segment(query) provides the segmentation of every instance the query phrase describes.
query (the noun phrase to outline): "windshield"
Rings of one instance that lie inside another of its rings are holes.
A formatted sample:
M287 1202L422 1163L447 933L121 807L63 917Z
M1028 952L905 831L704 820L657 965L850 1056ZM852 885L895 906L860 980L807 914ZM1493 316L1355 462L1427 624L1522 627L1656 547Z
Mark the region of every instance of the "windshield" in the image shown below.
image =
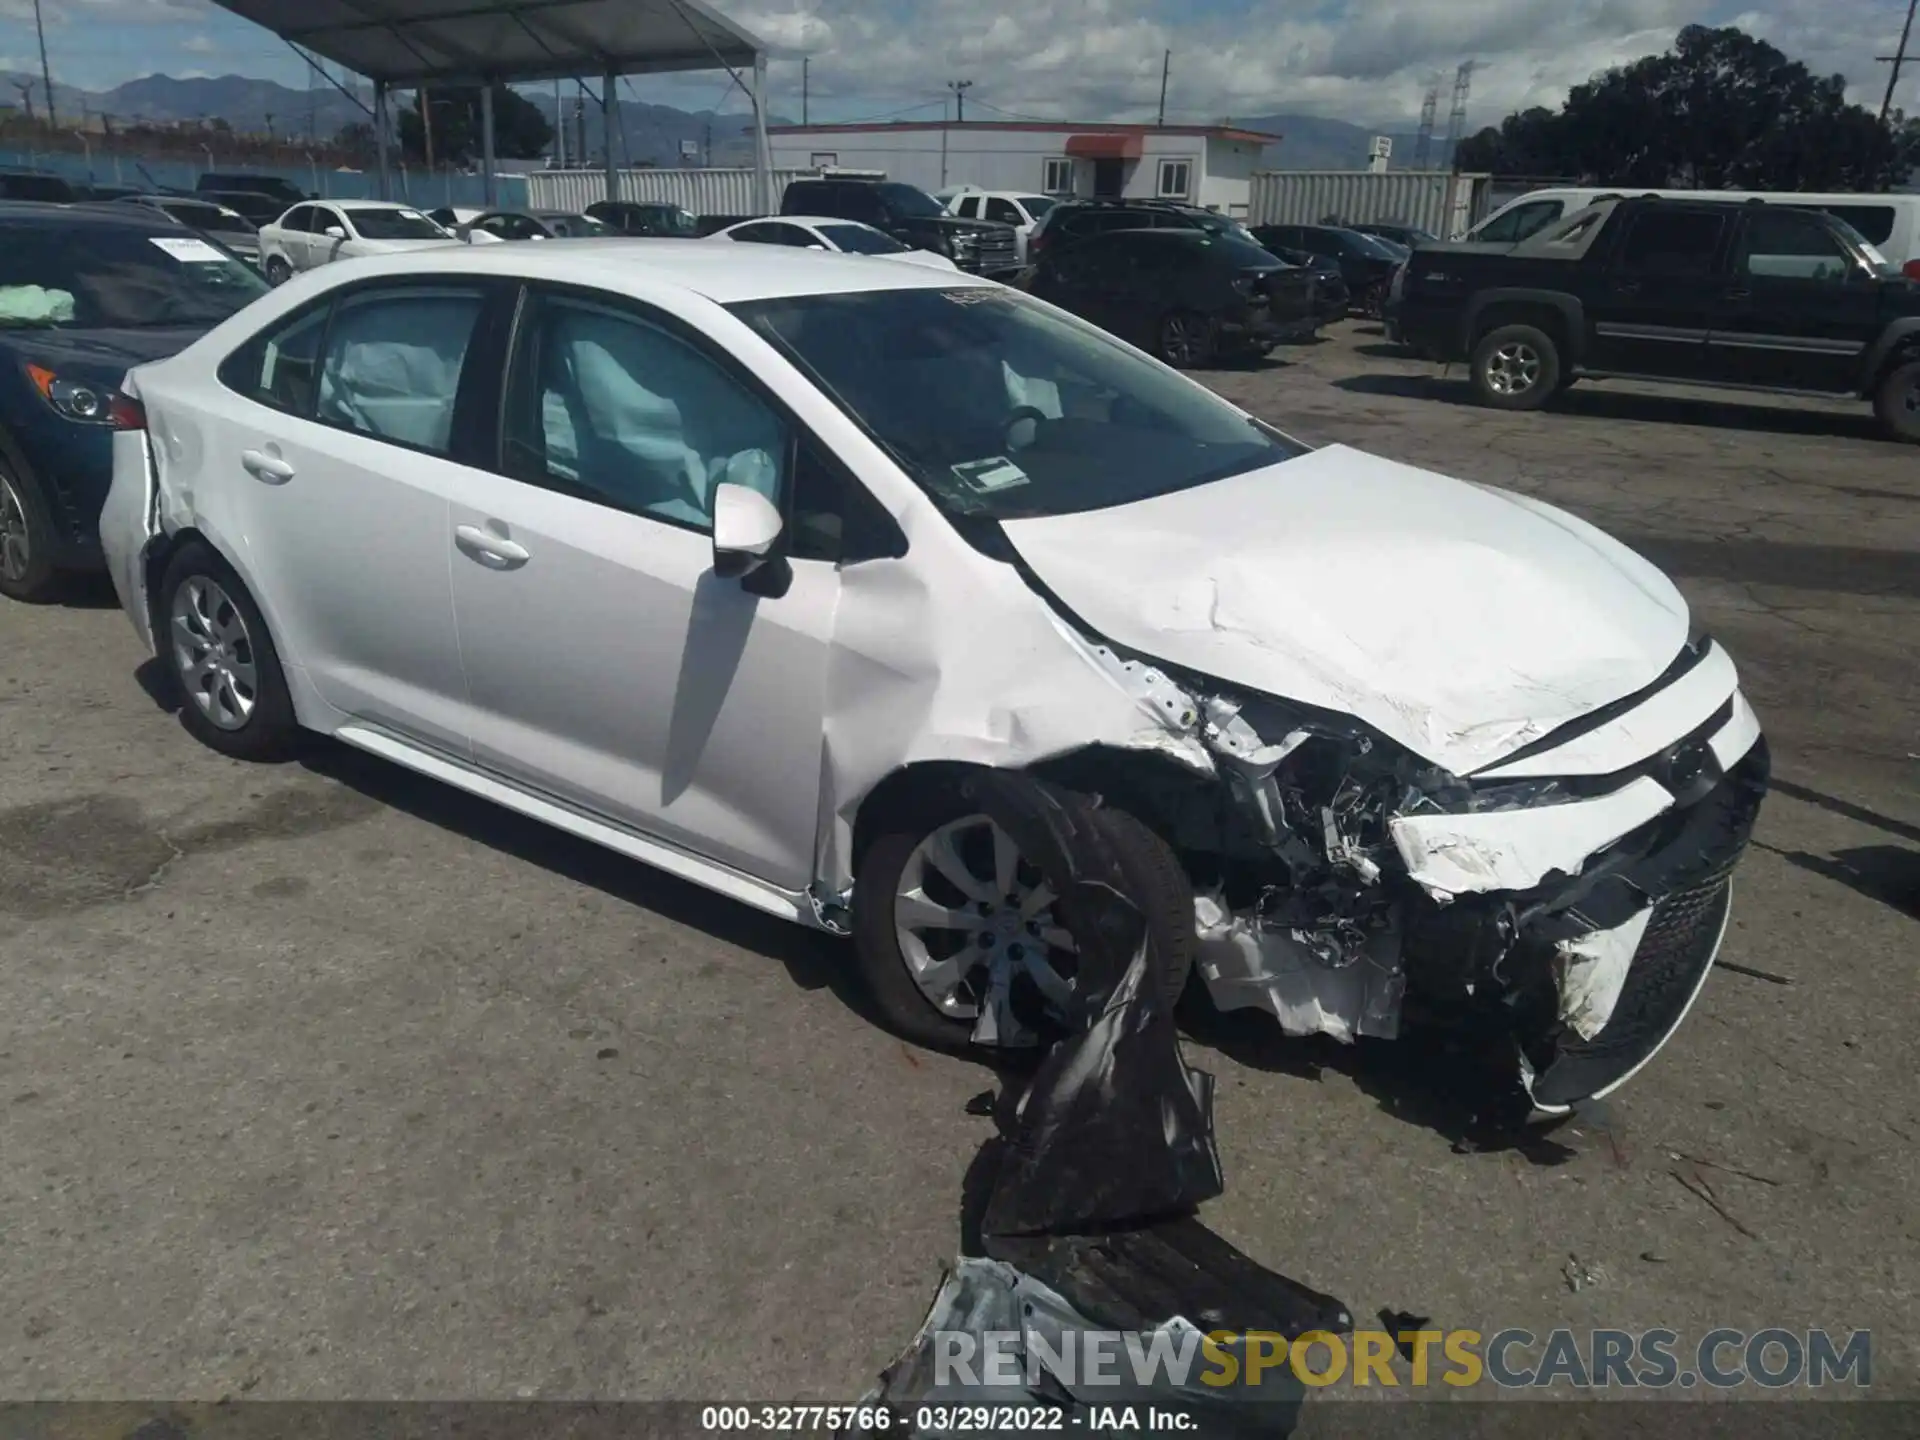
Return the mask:
M253 234L254 227L240 215L225 212L217 205L191 201L168 201L158 207L175 220L192 228L219 233Z
M847 224L819 225L819 232L841 251L858 254L889 254L902 252L908 248L879 231L865 226Z
M266 291L266 283L241 261L197 236L150 234L135 226L0 225L0 326L76 329L212 326Z
M1008 289L972 287L960 289L911 289L761 300L729 307L784 353L879 442L948 515L1010 519L1070 513L1121 505L1289 460L1305 451L1198 386L1095 330Z
M375 240L437 239L447 238L447 232L424 214L415 210L366 207L345 207L343 212L354 230L360 237Z
M879 198L888 211L896 216L905 218L938 217L947 213L944 207L923 191L913 186L901 183L882 183L877 188Z
M578 237L612 234L611 228L599 220L585 215L561 214L544 214L539 217L552 228L563 234Z

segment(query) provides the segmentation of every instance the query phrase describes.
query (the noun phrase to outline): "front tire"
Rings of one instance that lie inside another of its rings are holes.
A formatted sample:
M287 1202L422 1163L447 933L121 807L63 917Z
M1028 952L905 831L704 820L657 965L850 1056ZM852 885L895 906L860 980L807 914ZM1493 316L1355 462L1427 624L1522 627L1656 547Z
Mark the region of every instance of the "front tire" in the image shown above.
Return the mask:
M1476 345L1471 360L1472 385L1481 404L1509 411L1539 410L1559 391L1562 366L1556 343L1544 332L1530 325L1505 325L1488 332Z
M1077 965L1070 936L1058 927L1037 869L1017 852L1009 837L950 786L921 792L916 804L905 806L865 850L857 867L852 927L856 961L880 1017L895 1034L930 1048L950 1052L1028 1049L1043 1031L1065 1028L1060 1006L1075 993ZM1192 888L1176 856L1156 832L1128 813L1106 808L1096 812L1147 926L1149 967L1169 1011L1187 982L1195 949ZM998 985L1028 1033L998 1036L990 1043L973 1039L984 1006L994 1012Z
M262 762L286 758L294 749L299 730L283 671L263 617L238 576L208 545L191 540L168 562L159 589L157 646L180 705L181 720L186 729L209 748L234 758Z
M1173 311L1163 317L1156 328L1156 353L1165 363L1181 369L1203 366L1213 358L1216 344L1213 325L1207 318L1190 311Z
M1875 410L1880 423L1890 437L1911 443L1920 443L1920 358L1896 366L1884 376L1875 393Z
M52 562L54 538L51 516L35 484L0 466L0 593L23 602L40 602L51 596L57 574Z
M278 255L268 256L264 266L264 276L270 285L277 286L285 283L292 275L291 264L283 257Z

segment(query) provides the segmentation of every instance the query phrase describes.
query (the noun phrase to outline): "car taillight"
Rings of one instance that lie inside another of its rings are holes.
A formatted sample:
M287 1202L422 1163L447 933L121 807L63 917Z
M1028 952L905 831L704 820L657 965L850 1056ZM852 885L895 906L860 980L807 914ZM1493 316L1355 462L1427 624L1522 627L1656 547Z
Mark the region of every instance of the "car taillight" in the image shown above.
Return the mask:
M1920 281L1920 259L1908 260L1903 267L1902 273L1907 278Z
M66 379L41 366L29 364L25 367L29 377L52 409L70 421L120 430L144 429L146 421L143 407L138 402L115 389L110 389L97 382Z

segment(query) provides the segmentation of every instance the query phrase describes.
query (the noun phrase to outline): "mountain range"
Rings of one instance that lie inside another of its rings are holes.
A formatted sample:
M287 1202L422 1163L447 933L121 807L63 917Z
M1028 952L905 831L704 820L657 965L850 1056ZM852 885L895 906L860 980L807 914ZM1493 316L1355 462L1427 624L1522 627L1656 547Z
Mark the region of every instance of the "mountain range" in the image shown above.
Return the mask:
M97 93L55 83L55 112L65 126L87 114L111 116L115 121L177 122L221 118L236 131L327 139L346 125L367 118L360 104L318 78L308 90L243 76L177 78L155 74ZM684 141L699 147L716 165L750 163L751 145L745 113L689 112L625 98L619 108L627 155L637 162L679 164ZM1232 124L1285 137L1261 156L1263 166L1280 169L1356 169L1365 167L1369 137L1386 132L1393 141L1395 169L1412 163L1417 137L1311 115L1278 113L1231 117ZM36 114L44 111L44 90L35 75L0 71L0 97L30 85ZM522 92L552 118L555 101L553 87L524 87ZM587 145L594 150L600 141L597 107L589 100L585 107ZM560 91L560 113L572 133L575 96L564 83ZM770 114L772 124L792 121ZM1436 161L1445 145L1435 142Z

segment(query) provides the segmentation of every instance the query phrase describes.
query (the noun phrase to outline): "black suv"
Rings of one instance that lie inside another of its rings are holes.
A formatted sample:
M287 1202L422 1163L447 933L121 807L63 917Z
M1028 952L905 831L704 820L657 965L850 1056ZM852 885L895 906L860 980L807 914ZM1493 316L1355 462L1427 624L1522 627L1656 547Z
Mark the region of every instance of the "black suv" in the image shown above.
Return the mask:
M1202 207L1173 201L1122 199L1078 199L1058 202L1042 216L1029 237L1028 260L1034 264L1050 249L1057 250L1087 238L1112 231L1162 228L1198 230L1231 235L1244 241L1253 239L1240 220Z
M698 219L681 205L662 202L598 201L587 206L583 213L621 235L635 237L668 238L696 238L701 234Z
M1285 264L1249 240L1192 226L1164 226L1155 228L1111 231L1051 250L1035 267L1028 287L1034 295L1078 315L1180 367L1202 366L1226 354L1263 355L1280 342L1308 338L1318 326L1313 280L1308 272Z
M1508 410L1535 410L1580 378L1625 378L1871 399L1883 426L1897 438L1920 442L1920 282L1904 277L1843 221L1829 214L1760 202L1614 198L1602 200L1513 245L1466 242L1421 247L1405 272L1394 326L1409 345L1439 361L1469 361L1473 386L1484 404Z
M1017 236L1011 225L952 216L932 197L912 185L881 180L829 177L791 181L782 195L781 215L830 217L867 223L909 247L945 255L963 270L990 276L1008 274L1018 269Z

